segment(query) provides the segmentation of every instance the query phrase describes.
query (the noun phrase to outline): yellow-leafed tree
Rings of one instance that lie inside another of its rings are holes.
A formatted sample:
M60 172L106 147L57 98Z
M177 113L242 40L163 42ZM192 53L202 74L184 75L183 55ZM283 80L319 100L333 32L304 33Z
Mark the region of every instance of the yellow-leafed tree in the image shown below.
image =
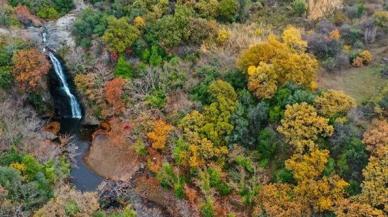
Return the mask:
M168 137L170 133L173 128L171 125L162 120L156 120L153 127L153 131L149 132L147 135L148 139L152 142L152 148L160 150L164 149L167 142Z
M318 115L314 107L304 102L300 104L287 105L284 115L284 117L281 121L281 125L277 129L294 148L294 152L299 153L303 153L307 150L313 150L316 146L315 141L321 136L328 136L332 135L334 128L328 124L328 119L325 118Z
M318 112L324 116L329 117L333 116L337 114L345 114L356 105L355 100L341 91L329 90L327 91L326 91L315 99L315 107L317 108Z
M278 87L288 82L292 82L298 84L311 88L315 82L316 78L316 73L318 69L318 62L315 57L307 53L306 52L307 42L302 39L300 31L294 27L290 26L284 30L281 40L274 35L270 35L265 41L255 45L244 51L236 63L242 70L247 71L249 84L249 89L254 92L258 98L271 98Z

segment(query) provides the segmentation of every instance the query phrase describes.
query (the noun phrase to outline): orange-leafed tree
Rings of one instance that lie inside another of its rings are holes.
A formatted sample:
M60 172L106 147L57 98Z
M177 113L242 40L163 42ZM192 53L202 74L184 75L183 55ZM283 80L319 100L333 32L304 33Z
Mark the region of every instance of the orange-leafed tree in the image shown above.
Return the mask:
M12 73L19 85L19 87L25 91L32 91L44 86L43 81L45 76L48 72L51 66L47 58L40 52L36 49L32 49L22 50L16 53L13 58L14 67Z
M114 78L113 80L106 82L104 90L105 90L105 98L108 104L113 107L114 111L117 112L122 112L125 107L125 105L122 98L124 93L124 90L125 80L121 78Z
M256 198L258 205L254 209L254 216L261 216L263 215L271 217L288 217L293 216L297 217L306 216L311 216L311 210L298 200L298 198L294 196L293 186L288 184L269 184L263 186L260 190L258 195Z
M343 199L337 203L336 207L334 212L337 217L385 217L384 213L380 210L375 208L368 204L364 203L360 203L347 199Z
M148 139L150 140L152 144L152 148L160 150L164 149L168 139L168 137L173 128L171 125L162 120L158 120L154 122L153 130L147 134Z
M367 149L372 152L379 147L388 146L388 121L386 120L375 120L368 130L364 133L363 138L363 142L367 145ZM380 154L378 153L373 153L376 154Z

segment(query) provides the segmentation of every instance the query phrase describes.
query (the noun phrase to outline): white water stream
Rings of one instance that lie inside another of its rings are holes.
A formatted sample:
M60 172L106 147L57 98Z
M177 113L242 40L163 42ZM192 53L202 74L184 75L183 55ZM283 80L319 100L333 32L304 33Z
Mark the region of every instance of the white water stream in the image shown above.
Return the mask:
M70 107L71 114L71 118L80 119L82 118L82 114L80 105L73 93L70 90L62 65L58 58L54 55L54 53L49 50L47 52L52 64L54 68L55 73L59 79L61 87L61 89L66 95L68 99ZM42 40L44 44L46 43L47 39L47 33L45 29L42 33Z

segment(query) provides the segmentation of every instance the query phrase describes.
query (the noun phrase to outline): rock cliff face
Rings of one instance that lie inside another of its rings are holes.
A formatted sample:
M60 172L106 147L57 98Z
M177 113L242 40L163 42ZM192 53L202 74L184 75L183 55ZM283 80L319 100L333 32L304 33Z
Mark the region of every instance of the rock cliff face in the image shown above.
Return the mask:
M343 6L343 0L308 0L308 18L312 20L316 20L327 15L331 13L336 9L342 8Z

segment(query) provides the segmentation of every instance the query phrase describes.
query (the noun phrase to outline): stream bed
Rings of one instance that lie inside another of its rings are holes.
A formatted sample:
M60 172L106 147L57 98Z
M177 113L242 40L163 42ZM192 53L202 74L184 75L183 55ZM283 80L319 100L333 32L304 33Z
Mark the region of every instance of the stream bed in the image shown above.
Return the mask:
M78 190L85 191L94 191L96 189L103 179L102 177L97 175L94 171L89 168L85 162L84 157L88 153L91 142L90 133L83 133L87 129L83 129L81 125L82 117L84 116L81 104L79 102L73 83L68 74L63 60L62 60L50 50L48 50L48 56L53 66L49 73L49 89L54 102L55 113L61 124L61 133L72 136L70 143L76 146L75 153L71 153L75 156L71 171L71 180Z

